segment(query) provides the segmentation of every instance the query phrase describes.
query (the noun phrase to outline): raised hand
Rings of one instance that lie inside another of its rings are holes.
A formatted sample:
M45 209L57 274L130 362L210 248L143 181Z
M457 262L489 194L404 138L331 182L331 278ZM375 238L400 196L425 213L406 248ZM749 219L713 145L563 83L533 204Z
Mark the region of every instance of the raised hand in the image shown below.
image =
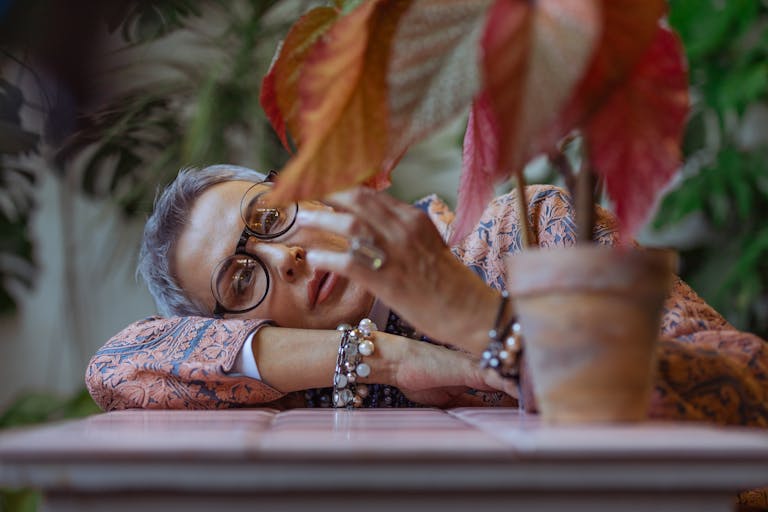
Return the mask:
M335 194L326 200L335 210L300 211L297 220L302 227L327 230L346 237L352 249L344 252L313 250L307 251L307 260L315 266L344 275L361 283L415 327L432 338L461 347L477 355L487 345L487 332L493 321L499 299L498 294L455 258L426 214L413 206L403 203L386 194L363 188L356 189Z

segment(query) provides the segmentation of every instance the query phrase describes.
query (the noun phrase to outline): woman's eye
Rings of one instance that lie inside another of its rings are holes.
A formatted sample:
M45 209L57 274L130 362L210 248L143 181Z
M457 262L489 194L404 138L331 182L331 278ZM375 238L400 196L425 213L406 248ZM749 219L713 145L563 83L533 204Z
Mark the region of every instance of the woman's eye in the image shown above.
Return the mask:
M278 223L280 215L278 210L272 210L264 212L262 224L264 229L267 233L271 232L274 226Z
M251 287L254 275L253 269L248 268L243 268L238 271L233 277L233 288L235 295L239 296L245 294Z
M279 225L281 218L280 210L271 208L269 209L260 209L255 217L253 225L251 226L254 231L263 234L272 234L277 226Z

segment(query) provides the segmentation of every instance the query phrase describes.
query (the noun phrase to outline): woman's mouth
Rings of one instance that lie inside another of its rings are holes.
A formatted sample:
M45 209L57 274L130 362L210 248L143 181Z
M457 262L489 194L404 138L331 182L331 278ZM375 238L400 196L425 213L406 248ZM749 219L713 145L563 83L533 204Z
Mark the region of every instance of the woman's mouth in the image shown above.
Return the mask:
M319 273L311 280L309 288L310 300L311 307L324 303L329 298L333 291L339 278L340 277L336 274L329 272L325 273Z
M320 283L319 292L317 298L317 304L321 304L329 298L333 291L339 278L338 274L332 273L328 273L323 276Z

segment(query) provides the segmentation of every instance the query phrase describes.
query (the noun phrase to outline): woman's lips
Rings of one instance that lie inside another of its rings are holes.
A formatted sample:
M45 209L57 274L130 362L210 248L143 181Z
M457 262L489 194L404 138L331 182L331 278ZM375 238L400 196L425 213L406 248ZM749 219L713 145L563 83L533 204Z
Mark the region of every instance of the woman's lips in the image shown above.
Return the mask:
M311 308L326 301L331 294L339 278L337 274L326 272L316 272L315 274L308 284L308 297Z
M329 273L324 275L320 282L320 285L317 297L316 304L321 304L329 298L333 291L339 279L338 275L334 273Z

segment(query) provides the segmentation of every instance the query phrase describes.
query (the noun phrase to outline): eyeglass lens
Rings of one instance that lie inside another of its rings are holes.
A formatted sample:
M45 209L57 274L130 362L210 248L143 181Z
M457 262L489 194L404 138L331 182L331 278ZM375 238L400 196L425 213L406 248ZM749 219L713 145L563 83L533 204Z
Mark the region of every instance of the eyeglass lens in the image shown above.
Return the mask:
M261 187L251 187L246 193L241 202L241 214L247 228L255 235L266 238L274 238L283 234L291 228L295 220L298 207L293 203L285 207L276 207L268 203L266 199L267 192Z
M263 262L250 256L242 254L237 254L227 258L220 263L214 275L217 276L215 286L216 298L223 307L232 312L238 312L250 309L259 304L266 296L269 285L269 278Z

